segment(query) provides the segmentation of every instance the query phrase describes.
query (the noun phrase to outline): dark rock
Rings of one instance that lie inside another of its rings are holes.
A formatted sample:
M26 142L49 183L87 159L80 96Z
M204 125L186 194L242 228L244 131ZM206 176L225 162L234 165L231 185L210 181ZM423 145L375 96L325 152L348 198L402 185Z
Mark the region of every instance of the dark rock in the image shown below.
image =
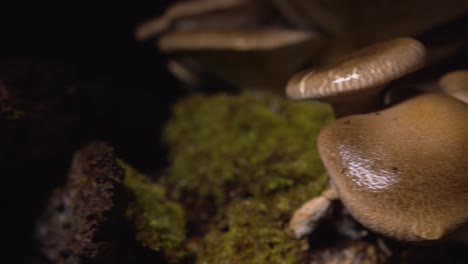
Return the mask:
M85 146L75 154L66 184L54 192L45 211L38 224L37 231L37 237L41 244L42 252L54 263L119 263L124 260L118 255L122 253L118 249L120 243L126 234L123 222L123 210L121 197L123 193L122 182L124 171L117 165L112 148L101 142L94 142Z

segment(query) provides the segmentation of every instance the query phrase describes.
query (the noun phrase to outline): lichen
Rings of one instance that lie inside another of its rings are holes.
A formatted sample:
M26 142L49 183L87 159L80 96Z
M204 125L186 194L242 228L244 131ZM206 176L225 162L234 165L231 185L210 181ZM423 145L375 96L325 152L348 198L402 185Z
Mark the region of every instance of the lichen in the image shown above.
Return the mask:
M168 184L175 185L177 190L181 190L179 196L188 195L199 201L213 200L218 207L237 197L261 196L265 194L284 190L313 181L317 176L322 174L324 170L316 150L316 139L320 129L334 117L328 105L316 102L293 102L271 95L246 93L238 96L221 95L209 96L193 96L179 102L173 109L173 117L168 123L164 132L164 140L170 147L171 165L166 179Z
M133 224L136 239L143 245L157 251L164 253L170 262L174 262L183 257L184 253L182 246L185 239L185 216L182 207L177 203L166 198L166 191L165 187L159 184L151 182L146 176L140 173L124 162L119 159L119 164L125 171L124 185L129 191L133 199L127 209L126 214L128 218Z

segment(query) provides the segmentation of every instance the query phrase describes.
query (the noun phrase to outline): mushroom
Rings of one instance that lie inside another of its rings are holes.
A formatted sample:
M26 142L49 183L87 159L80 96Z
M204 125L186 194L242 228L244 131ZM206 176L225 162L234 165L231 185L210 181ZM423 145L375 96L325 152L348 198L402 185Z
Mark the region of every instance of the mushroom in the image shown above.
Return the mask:
M318 144L319 152L336 191L345 206L360 223L377 233L400 240L411 241L434 241L442 238L468 221L468 105L449 96L441 94L422 94L380 112L350 116L336 120L319 134ZM312 208L308 213L302 213L301 217L307 216L311 221L292 219L289 226L298 237L305 235L308 226L313 226L324 210L316 211Z
M159 47L163 52L167 52L185 50L227 50L240 51L263 50L275 49L289 45L310 41L310 39L316 37L313 33L309 33L304 31L296 31L280 29L273 30L259 31L209 30L207 30L171 32L162 36L159 42Z
M417 70L423 65L426 55L424 46L417 40L410 38L397 38L378 43L352 53L340 60L336 64L320 69L308 69L293 76L287 84L286 93L291 99L317 99L331 104L337 117L352 114L369 112L377 109L381 103L381 90L389 82Z
M255 83L244 83L241 74L237 75L234 83L232 79L223 80L224 75L213 74L211 65L206 69L203 61L197 63L196 67L184 65L185 55L180 55L176 58L169 56L170 59L176 61L190 71L190 75L196 76L201 71L203 75L197 77L203 81L204 76L226 82L238 89L257 87L260 83L263 87L273 85L277 87L285 84L292 74L307 66L316 66L332 63L340 56L375 42L399 36L426 36L428 32L433 35L432 29L461 17L468 11L468 0L427 1L423 0L399 0L395 1L381 0L369 0L354 2L335 0L324 1L312 0L185 0L176 0L157 18L150 19L138 25L135 34L139 41L150 41L171 32L213 30L260 31L278 28L307 32L311 31L322 38L321 42L327 42L326 46L319 45L319 50L312 50L316 46L290 54L289 58L294 60L301 59L303 63L286 76L281 63L275 65L279 75L287 79L275 78L274 82L270 77L276 77L277 71L267 72L268 76L255 75ZM444 46L440 59L463 47L450 38L450 45ZM263 66L245 59L242 65L231 66L234 68L249 68L254 63L257 69ZM266 52L263 59L268 66L275 58L267 58L274 55ZM225 68L225 61L219 57L220 68ZM449 31L453 34L453 27L449 26ZM420 12L421 6L425 8L424 12ZM244 79L250 81L252 77Z
M468 104L468 70L464 70L459 70L450 72L442 76L438 83L441 88L445 93L458 99Z
M186 31L195 29L224 28L228 28L232 29L249 25L255 25L257 20L259 20L263 17L262 12L263 8L261 6L262 1L240 0L225 0L221 1L215 0L199 0L195 1L187 1L177 2L168 8L162 16L145 22L138 26L135 33L137 40L142 41L146 40L173 28Z
M166 33L159 38L158 46L164 52L171 53L174 57L187 58L202 65L219 78L240 86L272 90L282 90L287 79L313 56L323 44L322 37L312 32L278 29L260 30L205 30L177 31Z

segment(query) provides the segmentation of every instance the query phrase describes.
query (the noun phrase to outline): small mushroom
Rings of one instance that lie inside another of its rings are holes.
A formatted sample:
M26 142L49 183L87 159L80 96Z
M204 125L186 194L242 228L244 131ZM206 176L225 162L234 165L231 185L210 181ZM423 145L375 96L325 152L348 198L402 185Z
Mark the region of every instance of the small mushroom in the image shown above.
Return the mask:
M468 105L444 94L422 94L380 112L345 117L337 120L323 130L319 136L318 145L320 155L341 200L353 216L366 227L380 234L400 240L411 241L431 241L440 239L467 222L468 216Z
M319 49L323 44L322 37L312 32L278 29L260 30L206 30L176 31L167 33L161 36L158 43L160 50L171 54L175 57L188 58L202 65L217 77L228 81L232 84L251 88L273 90L282 90L288 78L306 63Z
M334 189L329 188L325 190L316 198L312 199L305 203L298 209L294 213L289 223L290 230L297 239L301 238L308 234L316 228L316 224L323 218L334 200L338 199L338 195Z
M381 103L381 90L388 82L401 77L418 69L423 65L426 55L424 46L416 40L411 38L397 38L375 44L346 56L334 65L319 69L308 69L293 76L287 84L286 93L291 99L317 99L332 104L337 117L352 114L369 112L377 109Z
M448 73L441 77L438 83L441 88L445 93L458 99L468 104L468 70L458 70L454 71Z

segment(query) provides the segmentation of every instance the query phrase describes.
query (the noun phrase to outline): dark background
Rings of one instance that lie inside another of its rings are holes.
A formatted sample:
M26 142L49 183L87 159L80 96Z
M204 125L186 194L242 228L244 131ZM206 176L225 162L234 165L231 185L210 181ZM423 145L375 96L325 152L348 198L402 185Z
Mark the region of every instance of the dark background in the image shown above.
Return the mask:
M37 256L37 249L34 237L34 224L53 188L63 182L74 150L90 140L101 139L111 143L120 155L145 172L156 171L165 164L165 151L159 140L161 126L168 117L171 103L185 92L166 70L163 57L153 45L136 43L133 36L133 30L138 23L161 13L171 1L157 1L110 1L106 3L98 1L1 1L0 6L0 80L5 81L31 102L47 105L47 113L38 115L35 121L26 124L0 125L1 200L0 235L8 247L1 250L1 263L43 263L43 259Z

